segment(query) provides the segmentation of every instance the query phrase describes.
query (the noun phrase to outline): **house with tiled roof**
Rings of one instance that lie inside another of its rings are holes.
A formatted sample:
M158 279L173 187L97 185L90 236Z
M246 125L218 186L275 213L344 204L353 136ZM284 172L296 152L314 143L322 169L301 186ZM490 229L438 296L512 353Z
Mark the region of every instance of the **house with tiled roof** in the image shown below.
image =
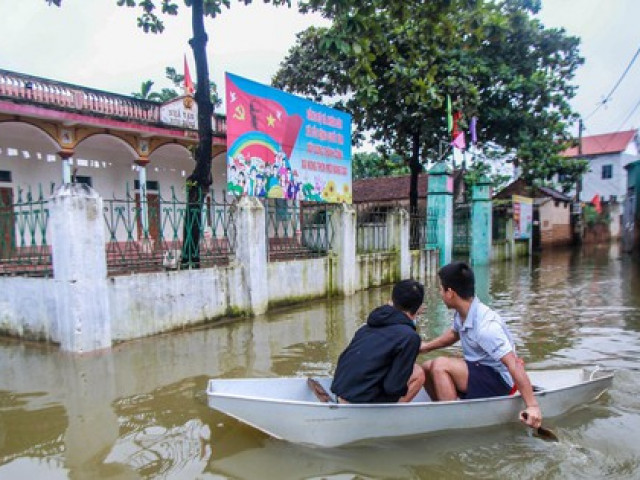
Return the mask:
M365 206L389 207L396 206L402 206L408 209L409 203L410 175L403 175L399 176L392 176L358 179L353 181L353 203ZM424 208L426 204L428 175L425 172L418 175L418 204L419 208Z
M353 180L353 203L365 207L369 206L386 207L398 206L409 209L410 175L376 177ZM424 172L419 174L418 179L418 209L423 211L426 207L428 183L428 174ZM456 200L461 201L464 194L463 170L457 170L453 172L454 182L454 192L456 192Z
M533 214L533 239L534 247L541 248L558 245L569 245L572 241L571 218L570 219L572 198L551 188L527 186L523 179L519 178L494 195L494 200L509 200L515 195L533 198L534 209Z
M582 138L580 147L573 147L565 151L562 155L572 158L583 158L589 161L590 165L589 170L583 177L579 201L587 202L591 201L595 195L599 195L602 202L617 204L624 202L627 186L627 174L625 167L630 163L640 159L638 130L633 130L586 136Z

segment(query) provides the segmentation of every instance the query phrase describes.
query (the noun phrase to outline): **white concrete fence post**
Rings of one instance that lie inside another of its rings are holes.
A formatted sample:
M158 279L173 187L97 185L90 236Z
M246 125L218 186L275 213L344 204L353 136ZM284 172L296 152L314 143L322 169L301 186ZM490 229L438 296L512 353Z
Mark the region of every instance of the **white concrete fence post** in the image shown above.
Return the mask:
M244 297L245 301L241 298L236 298L235 304L245 305L251 314L258 315L267 311L269 295L268 284L267 257L267 244L265 224L265 210L259 199L254 197L242 197L238 203L239 210L237 220L236 247L236 258L242 267L242 285L241 292L236 292Z
M56 190L50 201L50 217L52 256L54 279L57 287L56 310L53 316L52 337L54 341L59 341L61 350L77 353L82 353L111 347L111 326L107 286L107 270L105 252L105 240L103 210L103 202L98 193L86 185L76 184L64 184Z
M405 209L397 208L389 212L387 216L387 224L388 248L397 252L397 261L398 263L396 271L397 280L406 279L410 277L411 263L409 238L410 234L410 219L409 214Z
M336 293L347 296L355 293L356 289L356 210L350 205L340 203L334 211L331 219L334 231L332 246L332 251L337 257L337 266L335 274L335 289Z

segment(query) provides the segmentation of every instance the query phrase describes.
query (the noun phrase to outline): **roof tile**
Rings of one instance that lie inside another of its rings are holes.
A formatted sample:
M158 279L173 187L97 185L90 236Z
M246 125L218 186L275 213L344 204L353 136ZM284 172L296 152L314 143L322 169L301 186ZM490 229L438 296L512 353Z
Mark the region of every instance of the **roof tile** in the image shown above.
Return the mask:
M616 132L590 136L582 137L582 156L598 155L624 152L636 134L636 130L630 130L628 131ZM573 147L564 151L562 155L568 157L574 157L578 156L578 147Z

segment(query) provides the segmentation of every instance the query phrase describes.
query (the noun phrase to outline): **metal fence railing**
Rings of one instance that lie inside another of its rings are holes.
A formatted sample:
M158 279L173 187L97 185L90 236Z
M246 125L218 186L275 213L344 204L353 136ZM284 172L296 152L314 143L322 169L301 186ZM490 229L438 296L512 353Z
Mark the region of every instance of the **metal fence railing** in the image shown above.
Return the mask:
M0 275L52 276L52 263L51 248L47 240L47 233L49 217L48 201L44 197L41 185L36 193L32 192L30 187L26 191L18 188L17 197L14 202L12 190L3 190L0 196Z
M437 248L437 219L436 210L432 208L422 209L422 208L415 211L410 214L410 249L414 250L419 249L430 249Z
M511 204L494 204L492 210L492 242L502 242L507 240L507 224L511 214Z
M469 252L471 231L471 206L468 204L454 204L453 223L453 253L459 253L463 254Z
M357 215L356 228L356 252L361 253L384 251L389 249L387 219L388 213L395 207L383 206L371 206L355 205Z
M103 200L103 216L105 224L105 251L108 275L228 264L235 253L236 240L237 198L214 194L213 190L202 193L197 204L189 205L183 195L180 199L173 188L167 198L157 191L130 190L128 185L123 199ZM48 203L40 187L38 193L18 189L16 201L11 189L0 189L0 275L24 275L51 276L53 272L51 250L48 237L49 212ZM333 211L337 205L281 199L264 199L268 261L274 261L325 256L331 250L335 234ZM357 212L356 231L356 248L359 253L387 251L389 247L387 216L394 206L355 206ZM437 219L432 209L421 209L410 215L410 249L436 247ZM465 225L456 221L454 245L468 245L469 207L464 210L456 209L456 220L466 219ZM197 254L195 263L185 263L185 245ZM186 222L194 227L185 229Z
M290 199L263 199L265 210L265 221L268 261L279 261L300 258L313 258L327 255L332 245L334 237L334 227L332 221L332 215L335 205L331 204L311 202L301 202Z
M223 191L217 200L213 190L201 193L197 204L189 205L186 200L178 197L172 188L170 198L165 198L158 192L147 192L146 196L139 193L131 194L128 187L125 199L104 200L104 218L108 237L106 245L107 267L109 275L121 274L136 271L151 271L184 267L203 267L227 264L235 252L236 238L236 204L235 199L228 200ZM185 264L183 253L186 245L191 251L189 264ZM185 222L194 228L185 228Z

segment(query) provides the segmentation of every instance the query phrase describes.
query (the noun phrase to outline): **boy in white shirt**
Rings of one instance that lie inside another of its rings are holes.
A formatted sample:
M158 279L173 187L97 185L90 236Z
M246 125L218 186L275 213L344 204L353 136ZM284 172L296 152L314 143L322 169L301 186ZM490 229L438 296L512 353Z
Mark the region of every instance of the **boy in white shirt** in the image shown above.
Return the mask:
M465 358L440 357L424 362L422 366L426 375L425 388L434 401L454 400L458 398L468 399L507 395L520 391L527 408L520 413L520 421L534 428L541 427L542 415L523 363L516 355L514 344L510 333L499 315L481 302L475 295L475 279L472 269L465 262L453 262L439 269L440 289L441 297L446 306L456 311L452 327L433 340L421 343L420 354L449 346L460 340Z

